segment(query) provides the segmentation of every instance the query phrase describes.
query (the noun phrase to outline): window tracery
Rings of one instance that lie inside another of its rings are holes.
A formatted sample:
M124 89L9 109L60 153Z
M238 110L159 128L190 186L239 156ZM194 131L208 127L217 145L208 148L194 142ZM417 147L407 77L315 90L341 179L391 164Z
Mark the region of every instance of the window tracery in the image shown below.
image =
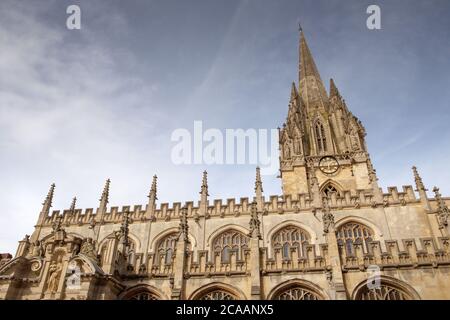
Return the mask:
M231 250L235 250L237 253L237 260L240 260L244 258L244 250L248 248L248 244L249 238L241 232L234 230L228 230L223 232L213 239L213 248L215 252L220 252L221 258L222 263L230 263L230 258Z
M331 196L333 193L337 195L338 196L340 196L340 192L338 190L334 185L330 183L331 184L326 185L325 188L323 188L322 192L324 196L328 197L326 198L331 198Z
M357 300L412 300L409 294L399 289L385 283L377 288L370 289L365 285L360 291L356 297Z
M369 244L373 239L373 231L368 227L362 224L354 222L350 222L343 225L339 228L337 232L337 236L338 244L345 247L345 249L349 255L354 255L354 244L363 245L363 251L367 253L370 252L370 248Z
M291 287L278 293L274 298L274 300L322 300L322 298L318 295L312 291L307 289L300 286L294 286L296 287Z
M290 226L285 227L275 233L272 239L272 244L274 249L282 249L282 259L290 259L291 257L290 253L292 248L297 248L297 250L299 257L306 256L306 251L305 246L309 244L310 237L308 233L302 229L298 227L290 225Z
M178 232L173 232L166 236L158 242L157 251L160 257L162 256L165 264L170 264L172 261L174 254L176 246L178 236Z
M210 291L198 299L201 300L237 300L237 297L236 297L230 293L224 290L217 289L215 290Z
M147 291L143 291L135 294L128 298L127 300L159 300L159 297L152 293Z

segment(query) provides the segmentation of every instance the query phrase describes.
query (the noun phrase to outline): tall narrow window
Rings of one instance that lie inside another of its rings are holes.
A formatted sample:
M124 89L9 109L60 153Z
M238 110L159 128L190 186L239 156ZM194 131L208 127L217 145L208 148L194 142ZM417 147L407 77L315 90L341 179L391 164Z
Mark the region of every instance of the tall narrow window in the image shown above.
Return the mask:
M321 153L325 153L327 150L327 145L325 129L321 122L317 122L315 126L315 131L317 143L318 152Z

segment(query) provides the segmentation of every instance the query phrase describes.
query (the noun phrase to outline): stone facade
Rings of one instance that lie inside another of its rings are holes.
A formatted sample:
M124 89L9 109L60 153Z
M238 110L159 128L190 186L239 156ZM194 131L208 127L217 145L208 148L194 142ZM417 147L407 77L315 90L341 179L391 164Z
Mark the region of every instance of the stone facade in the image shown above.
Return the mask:
M280 130L280 173L283 191L281 196L264 197L262 179L257 168L254 197L250 198L209 201L207 173L203 174L199 201L157 205L157 177L153 179L146 206L108 207L110 180L106 182L98 209L81 210L76 207L76 198L68 210L51 211L55 185L51 186L33 233L20 241L15 258L2 254L0 265L0 299L278 299L301 300L342 299L450 299L450 249L448 220L450 199L442 197L435 187L435 198L428 198L417 168L413 168L415 187L405 185L401 191L392 186L384 193L378 185L376 173L371 163L365 142L365 130L361 123L348 109L333 81L327 94L302 31L300 39L299 87L293 83L286 122Z

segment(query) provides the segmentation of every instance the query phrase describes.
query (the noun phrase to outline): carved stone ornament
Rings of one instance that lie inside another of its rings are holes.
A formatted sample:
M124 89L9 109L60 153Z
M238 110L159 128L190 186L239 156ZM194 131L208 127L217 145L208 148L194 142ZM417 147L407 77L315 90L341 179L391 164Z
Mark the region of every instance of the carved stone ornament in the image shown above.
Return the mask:
M47 282L47 292L53 294L57 292L59 284L59 280L61 275L62 269L62 257L60 256L58 260L59 261L53 261L50 266L49 269L49 276Z
M97 260L97 256L95 246L95 244L92 238L87 238L82 244L81 246L80 253L89 258L95 261Z

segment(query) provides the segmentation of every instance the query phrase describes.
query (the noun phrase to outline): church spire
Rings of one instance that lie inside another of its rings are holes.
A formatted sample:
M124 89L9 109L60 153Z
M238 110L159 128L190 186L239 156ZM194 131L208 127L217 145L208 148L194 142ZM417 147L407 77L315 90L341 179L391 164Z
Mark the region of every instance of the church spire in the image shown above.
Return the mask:
M299 56L299 81L300 93L308 109L318 107L327 108L328 96L322 81L313 57L306 40L303 30L301 30L300 33Z
M317 79L321 81L320 75L308 45L304 33L302 29L300 32L300 47L299 52L300 50L299 74L299 83L304 79L309 76L313 76L317 78Z

